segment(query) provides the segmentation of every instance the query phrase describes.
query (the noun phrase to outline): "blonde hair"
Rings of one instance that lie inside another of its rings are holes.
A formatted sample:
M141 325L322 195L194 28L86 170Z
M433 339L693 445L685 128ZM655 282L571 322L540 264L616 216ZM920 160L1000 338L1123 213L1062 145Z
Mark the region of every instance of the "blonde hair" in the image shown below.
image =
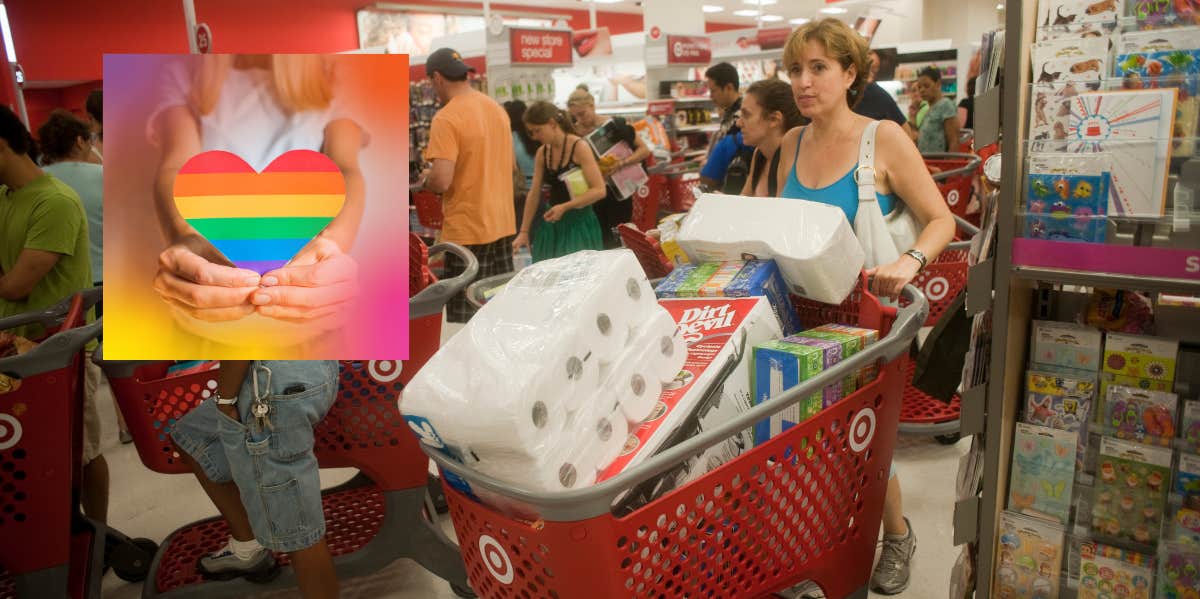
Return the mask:
M587 85L579 85L569 96L567 102L567 107L584 106L595 106L595 98L588 90Z
M309 110L321 110L327 108L332 100L332 67L325 56L313 54L270 54L270 70L276 96L285 111L293 113ZM192 104L199 114L207 115L214 109L224 83L238 56L233 54L208 54L200 57L200 62L193 81Z
M822 44L827 54L847 71L852 65L855 69L855 79L846 95L848 105L852 107L860 100L868 83L869 71L869 48L865 39L843 22L835 18L828 18L808 23L793 31L785 46L783 56L785 70L790 70L791 65L798 63L806 43L810 41L816 41Z

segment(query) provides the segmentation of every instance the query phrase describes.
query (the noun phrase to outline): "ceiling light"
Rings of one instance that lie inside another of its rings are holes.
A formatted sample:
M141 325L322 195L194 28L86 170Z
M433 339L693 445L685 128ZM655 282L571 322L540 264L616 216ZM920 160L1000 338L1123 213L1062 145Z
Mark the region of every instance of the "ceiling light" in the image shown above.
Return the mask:
M802 18L795 18L790 20L789 23L796 25L802 25L808 23L811 19L800 17Z
M581 0L586 3L603 4L613 4L622 2L624 0Z
M0 1L0 29L4 38L6 57L9 63L15 63L17 60L7 14L4 4Z
M764 6L776 4L779 0L743 0L743 3L753 5Z
M716 13L721 12L725 10L723 6L709 5L703 5L702 9L704 13Z
M764 22L775 22L782 21L783 17L779 15L763 15L760 19Z
M826 14L844 14L848 12L847 9L839 7L826 7L822 8L817 11Z
M756 10L738 10L733 12L734 16L749 17L757 17L762 11Z
M996 6L996 10L999 11L1001 11L1005 9L1005 5L1002 3L998 3Z

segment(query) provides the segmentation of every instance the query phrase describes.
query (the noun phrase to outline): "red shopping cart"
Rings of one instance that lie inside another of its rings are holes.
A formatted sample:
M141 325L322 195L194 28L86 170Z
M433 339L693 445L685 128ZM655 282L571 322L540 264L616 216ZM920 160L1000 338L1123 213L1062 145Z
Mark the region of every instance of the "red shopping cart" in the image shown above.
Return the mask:
M674 263L666 256L657 240L638 228L629 224L623 224L618 227L618 232L624 246L634 252L649 279L653 279L665 277L674 269Z
M861 286L840 306L804 303L798 308L808 325L836 321L878 328L886 335L879 343L808 381L747 411L737 418L691 438L609 480L589 488L551 494L528 493L472 470L422 446L445 472L530 509L542 516L536 524L512 519L448 487L447 494L472 586L485 598L666 597L761 597L811 579L829 596L866 598L896 432L906 353L928 310L915 287L904 290L914 304L899 311L884 307ZM614 500L632 487L672 469L706 449L872 362L881 362L878 379L823 412L699 478L620 518L611 513Z
M455 279L432 282L410 298L410 357L408 361L344 361L341 365L341 382L337 401L315 430L315 453L322 468L355 467L361 473L344 485L322 492L328 541L339 577L348 578L370 574L400 558L410 558L447 581L458 596L473 597L459 552L434 519L435 509L427 494L428 462L397 410L397 398L404 386L437 349L440 342L442 309L446 301L476 276L479 264L468 250L452 244L438 244L429 253L452 252L468 264L466 271ZM168 363L107 362L99 358L107 373L142 463L156 473L189 473L168 437L173 424L210 394L216 379L213 371L167 378ZM224 519L212 518L181 527L166 539L154 559L142 597L187 597L238 596L296 585L294 573L287 567L276 580L261 585L241 579L226 581L205 581L194 567L198 558L221 547L229 535ZM426 256L424 245L415 239L409 253ZM287 566L287 557L281 555L278 562ZM425 268L425 281L433 279Z
M69 597L76 599L98 596L104 556L105 527L81 516L77 509L81 476L83 381L83 351L86 344L100 335L100 322L84 326L85 311L100 299L99 289L73 296L46 310L0 319L0 331L36 323L43 325L48 333L35 348L19 356L0 358L0 372L20 383L0 392L0 540L0 598Z
M978 215L967 216L973 194L975 176L980 165L979 156L967 153L928 153L922 155L926 165L931 171L935 182L950 208L954 214L972 221L977 226Z
M647 170L652 181L657 180L654 184L665 190L665 196L660 193L660 197L665 197L665 206L668 211L675 212L687 212L695 202L696 194L700 184L700 163L695 161L664 164Z
M419 222L424 227L434 230L441 230L443 220L443 216L440 196L432 192L423 190L418 190L411 193L413 204L416 208Z

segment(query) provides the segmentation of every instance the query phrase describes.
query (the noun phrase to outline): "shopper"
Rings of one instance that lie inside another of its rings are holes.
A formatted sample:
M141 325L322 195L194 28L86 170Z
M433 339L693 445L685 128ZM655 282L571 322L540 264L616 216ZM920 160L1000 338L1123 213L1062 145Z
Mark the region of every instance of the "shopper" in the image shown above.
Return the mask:
M85 110L89 117L90 140L92 144L91 155L89 161L93 161L99 164L103 162L103 96L101 88L90 91L85 103Z
M563 256L581 250L604 250L600 223L592 208L593 204L605 197L605 185L592 149L578 136L571 133L573 127L566 114L549 102L536 102L525 113L524 122L533 137L543 145L536 151L533 183L527 195L521 228L513 243L513 252L530 245L534 262ZM549 186L549 201L543 219L534 224L543 185ZM587 189L573 195L569 190L568 178L583 179Z
M912 140L916 142L921 153L934 153L951 151L958 147L959 125L956 107L950 99L944 97L941 88L941 73L936 67L927 67L920 72L917 83L917 89L921 98L929 107L923 118L918 119L918 112L914 110L914 105L910 105L910 118L919 124L905 128Z
M599 128L611 124L611 133L607 141L611 143L624 142L632 151L632 155L620 160L600 158L598 163L601 172L607 180L614 172L629 166L642 164L651 154L649 147L623 117L602 118L596 112L595 99L585 85L580 85L568 98L568 110L573 121L575 133L582 137L589 137ZM604 247L613 248L622 246L616 230L617 226L632 221L633 203L630 196L624 196L610 184L606 195L594 208L602 228Z
M778 171L780 160L779 145L787 131L804 124L805 120L798 109L789 84L777 79L768 79L751 84L744 97L738 120L741 135L749 145L755 148L749 174L740 195L759 197L778 197Z
M966 90L968 94L958 103L958 116L960 127L968 129L973 129L973 102L975 94L976 84L976 78L972 77L968 78Z
M514 206L516 218L516 227L520 228L525 198L528 192L532 187L532 181L534 166L534 157L540 144L530 136L524 122L524 115L528 106L522 101L516 100L503 103L505 110L508 115L512 132L512 140L515 160L514 165Z
M782 160L778 183L783 190L782 196L826 203L841 208L852 224L858 208L857 163L862 135L872 121L850 110L865 88L868 65L866 42L851 28L837 19L825 19L803 25L791 34L784 51L784 61L801 114L812 121L808 126L790 131L781 141ZM920 156L901 128L887 120L878 124L874 165L876 197L885 215L902 201L924 226L914 246L893 263L867 270L874 293L895 299L928 262L934 261L951 240L956 229L953 217L937 189ZM897 594L909 586L910 562L915 552L916 537L903 513L899 480L893 473L889 481L883 519L883 549L872 578L872 588L884 594Z
M443 216L442 240L463 245L478 258L480 279L513 271L512 244L516 223L511 181L514 156L510 123L506 111L491 98L472 88L467 75L474 70L464 63L457 52L448 48L441 48L432 53L426 61L426 71L442 107L433 118L425 159L433 163L424 177L426 189L442 194ZM460 292L447 303L447 319L451 322L467 322L476 311L468 302L464 292ZM457 276L465 271L466 264L456 256L447 253L445 260L446 277Z
M869 81L863 91L861 100L853 106L854 112L875 120L890 120L904 127L907 120L894 99L886 90L875 81L875 77L878 72L880 59L877 52L871 50L870 55L871 64Z
M365 182L357 159L367 135L354 120L343 114L333 91L333 72L324 58L314 55L209 55L174 64L163 70L162 96L148 120L151 140L161 147L162 156L154 187L155 209L168 246L160 255L154 289L178 316L196 322L237 320L256 312L265 317L302 323L313 332L335 328L346 315L342 307L357 294L357 263L349 256L365 207ZM347 188L343 207L336 217L284 267L263 274L234 267L216 248L181 217L172 194L176 173L194 154L221 149L236 154L257 170L265 169L280 153L302 149L324 152L341 171Z
M223 580L242 577L255 582L269 581L277 568L272 551L287 553L303 597L309 599L338 597L338 582L326 540L318 465L314 453L313 428L323 419L338 394L338 364L334 361L226 361L218 372L216 393L186 414L172 427L171 439L230 528L230 537L220 550L200 558L196 567L204 577Z
M32 158L36 153L32 138L22 122L7 106L0 105L0 185L4 186L0 201L0 318L41 310L91 286L93 281L89 259L88 223L83 205L77 193L66 184L39 168ZM107 521L109 478L107 462L100 452L100 422L94 392L98 385L98 367L85 368L85 388L93 391L84 394L83 408L82 477L81 502L87 517L102 523ZM47 333L40 323L8 330L32 340L39 340Z
M736 122L742 103L739 74L734 66L723 61L710 67L705 72L706 84L713 102L722 113L719 129L711 140L700 179L702 188L706 190L718 190L728 193L737 193L741 189L748 174L749 166L754 149L744 145L735 147L732 153L729 146L720 146L722 140L727 137L736 136L739 130Z
M39 129L38 134L43 152L44 171L53 175L73 189L79 196L84 206L88 227L90 268L94 287L102 287L103 270L102 259L103 221L103 168L94 161L92 134L86 122L63 110L56 110ZM97 368L87 380L85 393L93 396L94 400L112 393L102 372ZM118 424L118 437L122 443L132 443L132 436L128 431L121 413L113 402ZM95 308L96 319L102 317L103 302L98 302Z

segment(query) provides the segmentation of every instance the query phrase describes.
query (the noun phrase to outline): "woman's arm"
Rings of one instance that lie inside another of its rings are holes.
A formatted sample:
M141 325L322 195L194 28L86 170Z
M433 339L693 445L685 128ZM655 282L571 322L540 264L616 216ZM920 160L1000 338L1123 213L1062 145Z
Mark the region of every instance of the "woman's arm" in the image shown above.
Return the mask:
M912 211L923 227L913 248L925 255L929 263L933 262L952 240L956 230L956 223L949 208L928 171L918 149L906 140L898 126L888 120L880 124L877 134L878 156L886 156L887 160L883 174L892 193L897 194Z
M795 160L797 153L796 147L803 127L797 127L788 131L782 139L778 152L781 152L780 157L779 169L777 175L777 188L781 195L786 187L787 177L792 172L795 167Z
M943 122L943 127L946 138L946 152L955 152L959 146L960 126L957 115L950 112Z
M353 246L365 209L365 180L359 165L359 151L362 145L362 130L354 121L347 119L339 119L328 124L325 129L324 152L337 166L343 175L346 189L345 201L340 212L322 232L321 236L331 239L345 252L349 252Z
M541 192L544 176L544 162L543 158L545 146L540 146L534 156L534 170L530 189L528 190L524 205L520 230L514 242L514 251L529 245L529 237L531 230L541 198Z
M621 161L619 168L643 163L651 154L651 151L643 139L638 135L635 130L633 139L634 143L633 154L629 157Z
M162 153L154 185L154 207L160 226L160 230L167 244L174 245L185 237L196 234L195 230L187 223L179 213L174 200L174 187L176 175L181 167L193 156L201 152L201 142L198 124L190 109L185 106L176 106L167 109L158 114L157 130L162 141Z

